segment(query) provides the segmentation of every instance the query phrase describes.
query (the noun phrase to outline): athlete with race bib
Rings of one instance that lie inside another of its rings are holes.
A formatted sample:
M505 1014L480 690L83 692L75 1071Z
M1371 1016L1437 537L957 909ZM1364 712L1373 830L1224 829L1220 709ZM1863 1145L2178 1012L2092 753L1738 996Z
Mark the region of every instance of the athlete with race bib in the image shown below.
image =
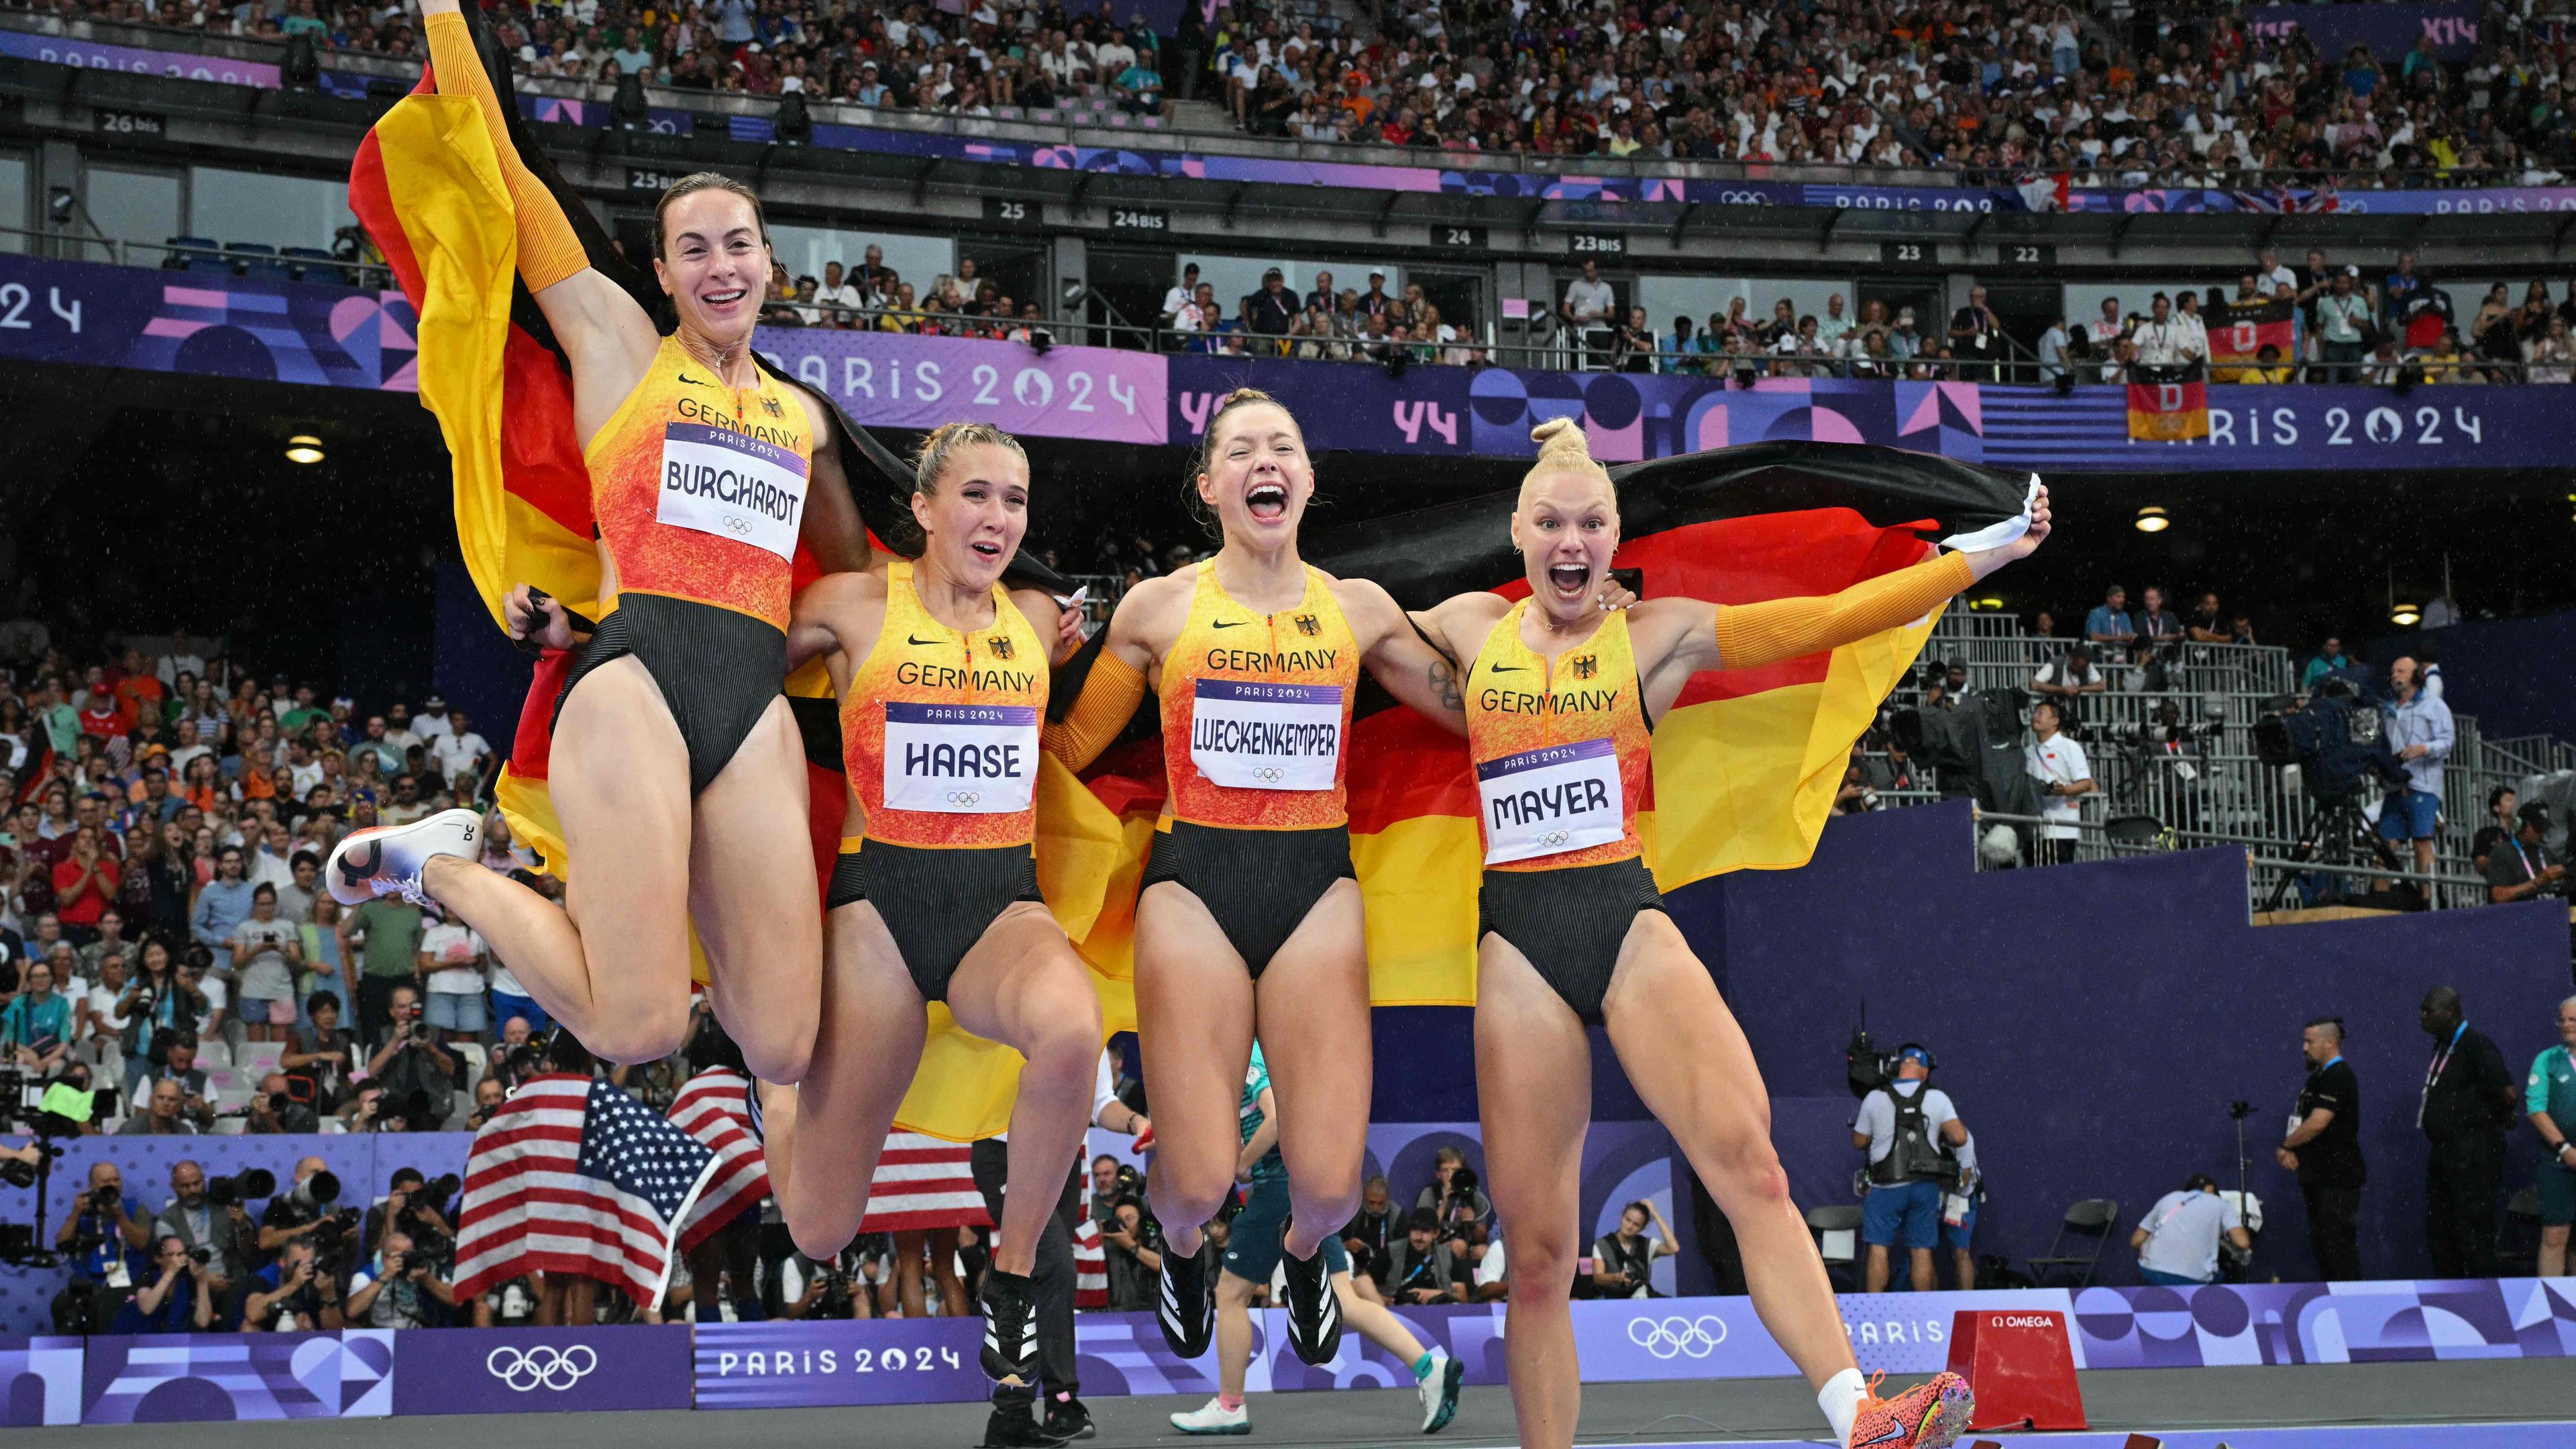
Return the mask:
M1173 1352L1191 1360L1207 1352L1215 1318L1211 1286L1197 1256L1202 1228L1234 1184L1236 1102L1257 1035L1270 1068L1293 1207L1284 1240L1291 1345L1309 1365L1332 1359L1342 1324L1320 1249L1356 1210L1372 1081L1368 978L1360 894L1351 864L1344 796L1348 728L1362 664L1398 698L1429 711L1456 710L1451 667L1422 641L1383 587L1312 570L1297 555L1298 526L1316 483L1298 423L1268 395L1246 388L1229 395L1207 422L1189 496L1220 525L1224 545L1213 559L1136 586L1120 602L1068 715L1047 731L1047 748L1079 771L1113 740L1151 687L1159 693L1168 793L1136 911L1136 979L1140 1042L1158 1130L1149 1191L1167 1239L1158 1315Z
M1018 442L989 423L951 423L929 434L919 451L911 510L925 538L918 561L824 578L800 596L787 638L790 665L823 656L838 699L853 832L844 838L828 892L821 1028L810 1070L798 1088L763 1091L763 1134L777 1200L800 1252L828 1261L853 1239L866 1213L877 1158L918 1065L933 1001L973 1035L1007 1045L1026 1058L1009 1124L1009 1181L1041 1187L1008 1194L983 1295L985 1372L1003 1383L1036 1384L1032 1267L1048 1214L1081 1149L1104 1032L1094 981L1042 900L1034 868L1034 792L1058 608L1046 594L1000 583L1027 530L1028 463Z
M1532 593L1519 603L1488 592L1460 595L1414 617L1437 647L1471 663L1461 689L1485 846L1474 1036L1489 1191L1511 1237L1506 1355L1522 1445L1558 1449L1573 1443L1581 1388L1568 1297L1580 1245L1577 1166L1591 1113L1589 1024L1603 1024L1626 1073L1709 1186L1742 1244L1750 1294L1765 1326L1814 1387L1840 1445L1940 1449L1967 1426L1971 1401L1964 1382L1949 1374L1883 1402L1863 1384L1825 1272L1769 1139L1768 1098L1750 1048L1705 968L1667 915L1643 858L1636 818L1652 777L1651 729L1696 671L1778 663L1914 622L1978 578L2034 549L2050 530L2046 490L2038 490L2019 538L1974 554L1954 553L1865 581L1829 598L1791 598L1738 607L1681 598L1651 599L1620 612L1599 603L1620 535L1615 491L1575 424L1557 419L1534 430L1541 449L1510 523Z

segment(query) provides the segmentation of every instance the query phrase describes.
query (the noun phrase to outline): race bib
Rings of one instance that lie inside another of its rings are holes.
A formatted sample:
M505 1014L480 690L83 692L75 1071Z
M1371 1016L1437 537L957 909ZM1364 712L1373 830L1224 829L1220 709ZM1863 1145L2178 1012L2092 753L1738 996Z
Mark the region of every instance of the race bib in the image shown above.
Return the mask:
M1619 764L1612 740L1604 738L1546 747L1481 763L1476 767L1487 838L1486 864L1501 864L1616 842L1625 837Z
M672 422L666 426L657 517L660 522L746 543L788 560L793 557L808 481L808 462L786 447L705 424Z
M1030 809L1039 751L1039 711L1033 706L954 705L889 701L885 703L884 794L888 808L941 813L1009 813Z
M1192 762L1207 779L1222 787L1274 790L1328 790L1334 785L1340 753L1344 691L1342 686L1196 679L1190 748Z

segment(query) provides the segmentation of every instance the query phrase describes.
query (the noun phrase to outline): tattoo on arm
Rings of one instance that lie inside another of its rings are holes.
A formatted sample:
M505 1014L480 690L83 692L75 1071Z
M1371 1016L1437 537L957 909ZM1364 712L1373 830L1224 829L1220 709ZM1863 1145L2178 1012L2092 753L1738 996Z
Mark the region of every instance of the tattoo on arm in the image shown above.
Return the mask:
M1444 710L1463 714L1463 695L1457 681L1454 667L1445 659L1435 658L1427 667L1427 681Z

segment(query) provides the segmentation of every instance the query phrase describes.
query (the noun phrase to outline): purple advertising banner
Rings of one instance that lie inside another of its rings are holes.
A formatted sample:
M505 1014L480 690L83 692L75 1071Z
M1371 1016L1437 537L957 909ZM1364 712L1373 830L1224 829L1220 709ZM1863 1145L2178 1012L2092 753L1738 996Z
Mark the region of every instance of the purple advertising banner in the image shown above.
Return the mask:
M12 30L0 30L0 55L75 67L272 88L280 86L280 68L275 64L165 50L97 43Z
M994 423L1015 434L1156 445L1165 441L1167 401L1165 360L1155 354L1086 347L1057 346L1042 354L1023 343L880 332L764 327L756 343L770 362L838 402L861 424L925 430L960 419Z
M2425 38L2433 40L2435 56L2448 62L2468 58L2480 36L2481 5L2471 0L2451 0L2447 3L2405 4L2268 5L2246 13L2252 36L2259 41L2276 43L2303 32L2329 67L2340 70L2344 58L2355 45L2364 46L2384 62L2396 62Z
M86 1424L382 1417L392 1414L395 1335L390 1329L317 1332L131 1337L99 1336L88 1339L84 1376L82 1421Z
M694 1333L696 1404L704 1409L974 1401L985 1398L991 1388L980 1367L980 1320L971 1317L817 1322L792 1320L698 1326Z
M401 1371L394 1383L392 1413L405 1415L684 1409L692 1404L692 1336L686 1324L557 1329L407 1330L396 1333L395 1348Z
M0 1427L30 1427L80 1423L84 1340L76 1337L25 1337L0 1335Z

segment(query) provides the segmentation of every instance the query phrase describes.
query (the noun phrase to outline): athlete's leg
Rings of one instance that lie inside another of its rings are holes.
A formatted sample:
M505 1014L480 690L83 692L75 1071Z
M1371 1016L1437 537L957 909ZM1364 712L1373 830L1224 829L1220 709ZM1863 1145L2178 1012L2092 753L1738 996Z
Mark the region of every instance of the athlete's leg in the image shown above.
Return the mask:
M927 1243L932 1283L938 1294L944 1317L963 1317L968 1312L967 1295L958 1271L958 1254L962 1229L953 1226L928 1230Z
M903 1318L918 1319L927 1316L924 1280L926 1258L931 1232L924 1229L897 1230L893 1235L895 1279Z
M563 909L515 881L463 858L435 856L422 871L423 888L484 938L535 998L597 1056L623 1064L651 1061L678 1049L688 1028L689 962L687 901L692 827L686 748L654 681L631 655L593 670L565 700L549 758L549 793L574 863Z
M1564 1449L1572 1443L1580 1401L1579 1371L1569 1301L1580 1245L1580 1153L1590 1115L1591 1050L1581 1021L1518 950L1490 933L1479 946L1478 1000L1474 1015L1479 1104L1487 1168L1486 1188L1509 1233L1506 1365L1521 1442L1528 1449Z
M803 827L809 805L805 756L789 705L783 696L775 699L696 802L689 874L689 907L709 960L712 1004L755 1077L774 1082L797 1082L805 1076L814 1050L823 943L810 838Z
M1395 1355L1409 1367L1421 1359L1427 1351L1400 1317L1384 1306L1380 1300L1366 1296L1357 1288L1354 1275L1346 1271L1333 1274L1331 1281L1347 1324L1371 1342Z
M1854 1364L1853 1352L1815 1243L1789 1197L1786 1177L1771 1141L1768 1096L1749 1045L1706 971L1665 913L1647 910L1638 914L1627 935L1603 1006L1610 1041L1642 1100L1674 1136L1735 1230L1743 1251L1749 1296L1766 1328L1816 1389ZM1510 1245L1515 1268L1520 1250L1516 1240Z
M1152 1084L1156 1149L1149 1166L1149 1195L1170 1251L1191 1255L1201 1246L1202 1228L1234 1186L1239 1149L1238 1106L1249 1063L1254 1023L1254 986L1238 954L1198 897L1174 881L1148 887L1139 900L1135 932L1138 1030L1145 1079Z
M1373 1085L1368 976L1360 890L1355 879L1333 883L1274 956L1256 984L1257 1025L1279 1115L1279 1145L1294 1196L1286 1250L1300 1260L1312 1257L1321 1242L1349 1222L1358 1209Z
M801 1251L818 1260L830 1259L853 1239L866 1212L872 1177L898 1108L917 1068L927 1027L926 1007L874 905L861 899L829 912L829 968L822 983L819 1033L805 1080L791 1093L773 1086L763 1091L765 1146L780 1211ZM906 1305L917 1306L920 1254L914 1253Z
M1217 1273L1215 1342L1221 1400L1230 1407L1243 1401L1253 1343L1250 1307L1257 1285L1222 1269Z
M1021 903L1002 913L965 957L949 983L948 1005L962 1028L977 1036L1009 1045L1026 1057L1010 1122L1008 1180L1024 1189L1003 1194L1004 1211L994 1243L993 1265L1006 1273L1025 1276L1033 1272L1039 1239L1052 1212L1083 1144L1103 1039L1101 1009L1091 975L1043 904Z

